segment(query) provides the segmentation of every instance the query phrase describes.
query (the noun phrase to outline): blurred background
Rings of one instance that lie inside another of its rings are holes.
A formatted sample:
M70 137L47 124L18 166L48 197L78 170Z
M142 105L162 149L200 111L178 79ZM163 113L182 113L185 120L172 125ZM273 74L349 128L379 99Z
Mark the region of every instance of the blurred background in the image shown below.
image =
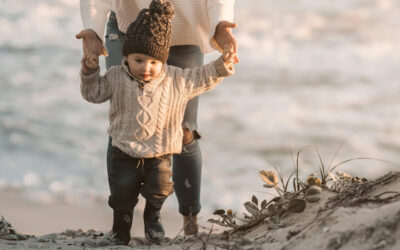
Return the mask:
M202 220L206 221L214 209L220 208L244 211L242 204L255 194L260 200L271 197L262 186L258 171L272 168L269 162L278 167L287 175L293 170L292 158L303 146L316 145L328 166L338 149L343 143L332 164L354 157L373 157L400 164L400 2L396 0L236 0L235 18L238 26L234 33L239 43L240 64L236 66L236 75L227 79L214 90L201 97L199 120L203 158L202 203ZM12 214L15 218L29 218L10 212L17 208L29 212L30 206L43 207L59 206L107 208L108 188L106 173L106 157L108 114L108 104L95 105L82 100L79 88L79 74L81 53L81 41L75 39L75 34L82 30L78 0L27 0L23 1L1 0L0 8L0 215ZM362 177L375 178L400 167L378 161L362 160L343 165L340 170ZM304 178L309 174L318 171L319 161L315 150L309 147L300 156L300 174ZM40 229L18 222L23 230L33 233L46 233L50 230L65 229L65 224L57 223L59 228ZM164 207L164 212L178 216L176 197L172 196ZM219 54L213 53L206 57L207 62L216 58ZM110 227L108 218L105 223L97 226L106 229ZM111 217L111 209L103 213ZM103 58L101 71L105 70ZM139 210L144 207L141 199Z

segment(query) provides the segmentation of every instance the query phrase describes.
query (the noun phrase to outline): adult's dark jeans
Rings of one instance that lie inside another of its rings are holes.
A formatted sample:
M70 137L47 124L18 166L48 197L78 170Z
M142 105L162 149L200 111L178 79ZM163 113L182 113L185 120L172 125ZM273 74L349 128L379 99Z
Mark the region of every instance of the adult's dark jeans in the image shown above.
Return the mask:
M189 101L186 108L183 121L182 126L194 132L194 140L190 143L183 146L182 153L173 155L173 168L172 166L174 187L179 203L179 211L182 215L197 214L201 210L200 199L201 177L202 163L202 159L199 141L200 136L197 132L197 116L199 96ZM125 40L125 34L118 30L118 25L115 14L112 12L107 24L106 39L106 45L109 55L106 59L106 65L107 69L116 65L120 65L123 59L122 50L123 44ZM184 45L180 46L171 46L167 64L183 68L192 68L203 65L203 55L199 47L194 45ZM110 147L108 147L107 158L107 165L110 165L111 155Z

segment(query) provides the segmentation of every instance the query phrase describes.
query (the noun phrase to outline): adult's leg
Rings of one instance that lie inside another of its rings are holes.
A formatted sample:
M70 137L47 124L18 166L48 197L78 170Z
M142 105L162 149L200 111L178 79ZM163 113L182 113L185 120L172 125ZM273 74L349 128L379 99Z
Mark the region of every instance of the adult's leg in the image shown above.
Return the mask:
M121 64L123 59L122 50L123 44L125 40L125 34L118 30L118 25L115 13L111 11L107 25L105 41L105 46L108 51L108 55L105 59L107 71L111 67ZM110 166L111 154L111 137L109 140L107 151L107 170Z
M199 100L198 96L189 102L186 109L182 126L184 130L183 150L181 154L175 154L173 157L173 175L174 187L179 203L179 211L183 216L195 215L199 212L201 207L200 200L201 176L202 160L200 147L198 139L201 138L197 132L197 113ZM203 55L199 47L192 45L185 45L181 46L171 46L169 58L167 64L177 66L183 68L193 68L203 65Z

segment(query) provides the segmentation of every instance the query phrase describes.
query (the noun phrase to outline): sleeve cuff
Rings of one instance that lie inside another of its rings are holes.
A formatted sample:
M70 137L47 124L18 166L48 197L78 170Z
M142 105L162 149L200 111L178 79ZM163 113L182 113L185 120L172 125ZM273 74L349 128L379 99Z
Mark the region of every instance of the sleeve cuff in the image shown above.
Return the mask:
M81 68L80 74L82 82L82 83L86 84L89 84L95 82L99 79L100 70L100 66L95 72L89 75L84 74L84 73Z
M221 77L225 77L233 75L235 72L235 71L234 67L232 63L225 63L222 57L221 57L214 62L214 63L217 74Z

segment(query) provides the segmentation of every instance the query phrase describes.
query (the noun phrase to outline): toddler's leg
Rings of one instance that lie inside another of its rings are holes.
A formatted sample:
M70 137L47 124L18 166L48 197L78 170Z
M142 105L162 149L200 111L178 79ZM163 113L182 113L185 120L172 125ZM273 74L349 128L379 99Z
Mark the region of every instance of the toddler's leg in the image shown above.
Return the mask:
M122 51L124 40L124 34L118 30L118 25L115 13L111 11L107 25L105 44L110 56L105 58L107 71L112 66L121 64L123 58ZM117 237L125 239L121 242L115 242L123 244L130 236L130 230L132 222L133 208L136 204L137 200L130 203L128 207L122 209L118 208L114 209L112 233L113 231ZM119 173L123 176L123 172L120 172L115 169L115 155L113 161L113 150L111 142L112 142L110 137L107 150L107 168L109 176L109 185L111 194L109 200L110 207L119 207L119 202L125 198L119 197L119 188L113 184L117 180L113 177L110 178L110 173L114 176ZM136 198L137 199L138 194L134 194ZM123 233L121 237L121 232L126 232ZM130 222L128 219L129 216Z
M130 232L132 224L133 210L138 200L138 196L140 192L143 175L141 169L136 167L138 163L139 159L133 158L124 153L116 147L110 146L111 155L110 164L108 168L108 177L111 194L109 197L109 204L111 208L113 208L114 215L113 220L113 229L112 227L114 243L128 245L130 238Z
M160 210L165 200L173 191L173 184L171 180L172 173L171 168L171 155L166 155L156 158L144 159L144 181L141 193L146 200L146 204L144 212L145 236L149 241L158 242L164 238L165 232L161 222Z

